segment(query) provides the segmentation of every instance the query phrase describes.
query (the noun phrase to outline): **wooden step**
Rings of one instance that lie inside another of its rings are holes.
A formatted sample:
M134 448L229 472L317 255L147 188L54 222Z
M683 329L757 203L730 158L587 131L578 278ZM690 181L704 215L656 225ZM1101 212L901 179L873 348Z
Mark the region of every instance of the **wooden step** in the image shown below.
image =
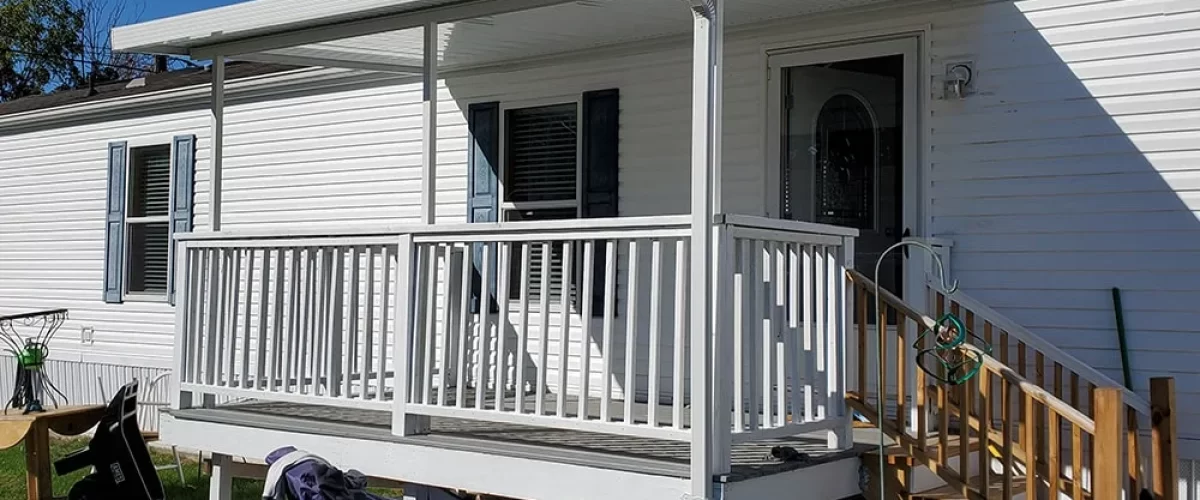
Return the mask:
M911 494L914 500L952 500L969 498L962 491L949 485L939 487ZM989 500L1009 500L1004 495L1002 484L1003 477L993 477L985 496ZM1025 476L1018 476L1013 478L1011 491L1014 496L1025 492L1026 480ZM968 482L976 492L980 489L982 477L973 477Z

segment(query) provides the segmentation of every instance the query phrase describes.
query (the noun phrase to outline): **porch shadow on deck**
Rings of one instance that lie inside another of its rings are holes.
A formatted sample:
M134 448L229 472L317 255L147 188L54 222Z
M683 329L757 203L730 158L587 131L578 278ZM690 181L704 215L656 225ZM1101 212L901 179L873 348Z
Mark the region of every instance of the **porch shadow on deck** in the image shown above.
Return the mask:
M581 466L674 477L689 477L690 444L686 442L651 439L450 418L431 417L431 434L411 437L394 436L391 432L391 412L385 411L292 403L251 401L204 408L169 411L176 419L320 435L411 444L526 459L547 460ZM716 479L720 482L737 482L856 457L863 451L860 446L840 451L827 449L824 432L781 439L734 444L732 450L732 473ZM770 458L771 449L776 446L788 446L808 456L807 460L784 462Z

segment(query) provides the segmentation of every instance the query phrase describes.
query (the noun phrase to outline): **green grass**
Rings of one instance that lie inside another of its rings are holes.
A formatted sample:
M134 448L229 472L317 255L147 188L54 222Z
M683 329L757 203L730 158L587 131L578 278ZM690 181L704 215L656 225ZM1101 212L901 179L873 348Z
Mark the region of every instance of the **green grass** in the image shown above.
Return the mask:
M208 476L200 477L197 464L193 455L190 460L184 455L185 484L180 484L177 472L173 470L160 471L159 475L162 480L167 500L208 500ZM0 499L20 500L27 497L26 486L25 458L23 445L0 451ZM249 500L261 498L263 482L258 480L242 479L235 479L233 499L238 500ZM75 439L53 439L51 443L52 461L87 446L87 440ZM62 477L54 477L54 493L56 497L65 497L73 484L88 473L88 468ZM151 449L155 463L160 465L170 463L172 459L170 454ZM399 497L397 492L379 491L381 495Z

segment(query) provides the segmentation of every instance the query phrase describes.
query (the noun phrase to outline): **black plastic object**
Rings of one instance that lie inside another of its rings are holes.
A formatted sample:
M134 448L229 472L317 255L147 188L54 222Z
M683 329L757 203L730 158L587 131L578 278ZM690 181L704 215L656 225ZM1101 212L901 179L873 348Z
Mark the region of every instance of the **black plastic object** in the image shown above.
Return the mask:
M68 497L72 500L165 500L164 490L137 422L137 403L138 383L134 381L124 386L116 393L87 448L75 452L55 462L55 472L61 476L86 467L94 467L96 472L84 478L73 486Z

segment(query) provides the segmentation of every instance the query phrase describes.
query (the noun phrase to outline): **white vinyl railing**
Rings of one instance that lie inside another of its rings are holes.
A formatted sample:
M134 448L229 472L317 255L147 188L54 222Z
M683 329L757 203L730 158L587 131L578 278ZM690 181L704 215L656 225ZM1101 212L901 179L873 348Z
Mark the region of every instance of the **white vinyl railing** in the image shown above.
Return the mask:
M845 427L845 335L850 304L843 277L852 264L855 230L731 214L713 222L717 245L715 312L717 347L711 367L693 367L690 362L690 218L676 216L423 226L359 232L351 236L194 234L178 236L176 368L180 393L393 410L401 423L412 417L449 417L681 441L694 439L689 398L695 369L712 369L717 383L714 425L730 429L716 435L727 444Z
M177 276L177 372L181 391L236 397L390 409L394 391L392 350L395 328L392 318L397 237L362 236L342 238L275 238L263 239L183 237L177 262L183 271Z
M408 413L516 423L667 439L688 440L688 419L685 410L688 375L686 329L688 230L686 217L660 217L435 227L413 234L414 330Z
M845 336L850 305L845 287L845 270L853 267L853 241L856 231L843 228L743 216L726 216L724 225L732 259L731 272L732 356L717 356L732 361L733 442L780 437L821 429L836 429L846 424L844 408Z

